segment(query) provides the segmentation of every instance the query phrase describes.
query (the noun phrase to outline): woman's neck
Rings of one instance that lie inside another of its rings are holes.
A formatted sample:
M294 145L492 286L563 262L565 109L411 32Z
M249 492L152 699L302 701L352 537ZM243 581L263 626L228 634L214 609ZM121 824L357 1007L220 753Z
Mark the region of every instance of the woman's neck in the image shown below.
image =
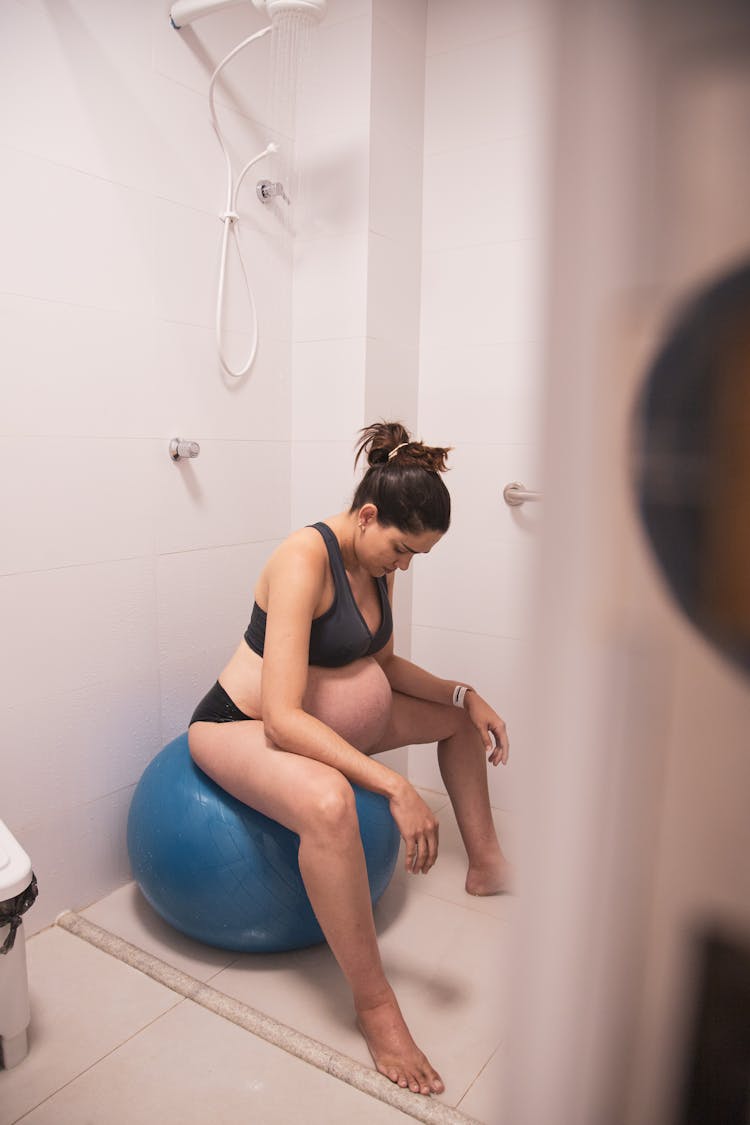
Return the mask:
M351 574L357 574L361 568L356 551L357 521L356 514L345 511L324 521L334 532L337 538L346 570Z

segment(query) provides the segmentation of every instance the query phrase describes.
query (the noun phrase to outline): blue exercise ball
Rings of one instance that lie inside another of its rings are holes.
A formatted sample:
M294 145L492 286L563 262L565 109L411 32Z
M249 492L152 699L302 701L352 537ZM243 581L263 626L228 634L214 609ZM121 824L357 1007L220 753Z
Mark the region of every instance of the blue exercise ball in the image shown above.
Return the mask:
M306 947L325 940L304 888L298 865L299 836L227 794L194 764L189 752L186 732L169 743L151 762L138 783L128 812L127 843L133 876L148 902L165 921L191 938L219 948L245 952L276 952ZM396 864L400 837L385 797L353 785L373 904L387 888Z

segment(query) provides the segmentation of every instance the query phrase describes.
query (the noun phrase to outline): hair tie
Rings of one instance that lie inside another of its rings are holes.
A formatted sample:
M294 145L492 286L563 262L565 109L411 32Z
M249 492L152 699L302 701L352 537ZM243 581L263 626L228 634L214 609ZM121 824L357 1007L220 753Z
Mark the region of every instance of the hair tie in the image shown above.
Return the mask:
M409 441L398 444L388 455L387 461L388 459L389 463L400 449L410 444L411 443Z

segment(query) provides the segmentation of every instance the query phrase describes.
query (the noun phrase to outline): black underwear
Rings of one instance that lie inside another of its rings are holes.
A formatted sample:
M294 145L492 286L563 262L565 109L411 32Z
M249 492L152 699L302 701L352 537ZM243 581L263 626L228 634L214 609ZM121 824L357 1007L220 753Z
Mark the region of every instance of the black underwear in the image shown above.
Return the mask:
M253 719L238 708L218 681L217 681L197 706L190 720L190 724L200 721L218 723L244 721Z

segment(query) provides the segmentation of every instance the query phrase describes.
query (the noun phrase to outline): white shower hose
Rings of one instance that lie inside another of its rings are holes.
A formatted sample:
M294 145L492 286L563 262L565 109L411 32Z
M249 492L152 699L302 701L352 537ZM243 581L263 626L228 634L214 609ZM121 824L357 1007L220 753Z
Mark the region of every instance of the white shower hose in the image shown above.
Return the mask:
M234 378L241 378L250 370L256 355L258 344L258 324L255 300L248 279L235 226L239 221L237 202L240 187L247 172L259 161L277 150L278 146L273 141L242 168L235 182L230 156L218 122L214 101L214 88L218 77L225 66L241 51L251 43L272 31L273 26L269 25L240 42L218 65L211 76L208 93L208 99L211 122L224 154L227 172L226 210L220 216L223 222L223 228L216 309L216 338L219 360L224 373ZM252 344L249 356L240 370L234 370L225 358L223 348L223 311L227 266L228 249L230 233L234 236L237 253L249 300L252 317Z

